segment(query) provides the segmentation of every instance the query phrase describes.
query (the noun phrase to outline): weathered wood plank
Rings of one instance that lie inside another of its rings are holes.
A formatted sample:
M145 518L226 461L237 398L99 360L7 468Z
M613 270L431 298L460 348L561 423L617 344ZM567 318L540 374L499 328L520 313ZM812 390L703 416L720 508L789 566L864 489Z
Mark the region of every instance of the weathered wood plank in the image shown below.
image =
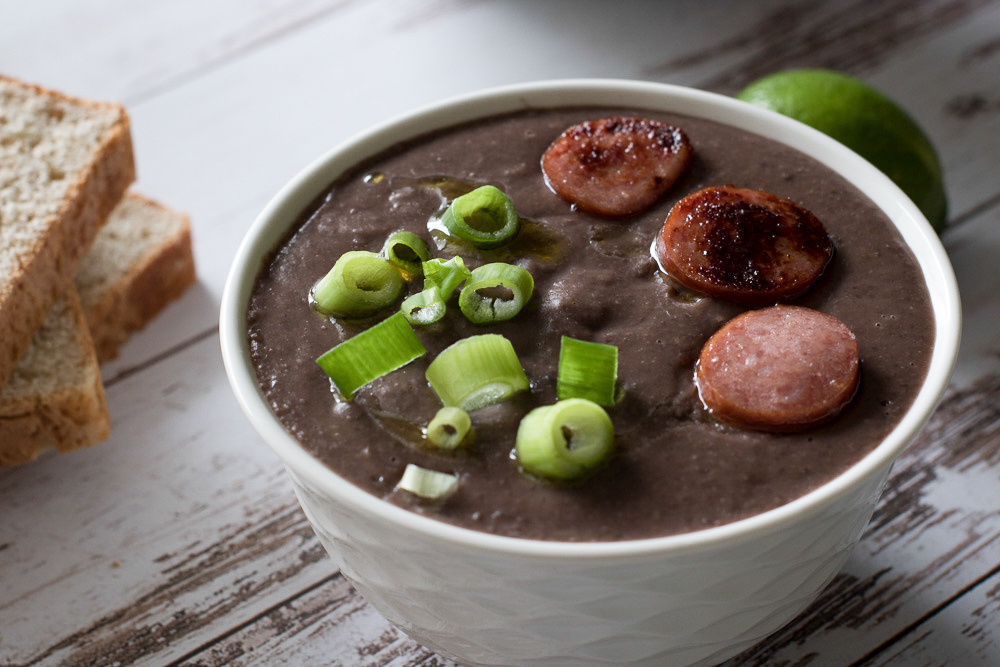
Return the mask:
M946 617L975 628L981 623L979 606L964 600L960 592L978 588L995 578L1000 558L1000 498L995 491L1000 470L1000 375L984 379L968 388L953 392L943 403L917 441L899 458L863 540L847 565L815 603L794 622L729 664L775 665L838 664L881 664L885 656L915 649L922 642L939 643L926 635L929 623L947 609ZM984 635L993 641L968 652L968 660L956 664L996 664L1000 657L1000 646L992 635ZM953 609L958 601L971 615L963 618Z
M1000 52L997 45L1000 28L1000 3L993 2L934 32L920 42L901 46L892 58L870 72L869 81L889 94L913 114L930 136L941 158L950 205L950 223L960 225L975 221L985 207L994 206L1000 193L1000 180L995 176L996 162L992 157L1000 153Z
M953 222L999 194L989 161L1000 151L1000 49L997 44L1000 31L1000 4L986 0L936 0L921 2L894 0L890 2L839 2L789 3L763 11L751 11L742 31L724 39L707 39L705 47L678 55L644 70L648 77L674 81L732 95L752 80L772 72L793 67L824 67L858 75L900 103L928 133L942 157Z
M1000 257L1000 198L983 207L978 214L957 228L949 229L944 238L945 246L955 270L962 301L963 325L960 353L953 378L954 383L964 387L985 374L1000 372L1000 309L1000 273L997 269L997 262Z
M996 162L1000 141L1000 1L942 0L914 3L810 2L632 3L581 2L513 3L307 0L299 3L191 1L148 6L119 0L23 4L0 20L0 70L88 96L131 99L142 189L192 214L201 283L106 369L114 427L111 441L87 452L47 459L0 476L0 664L165 664L444 664L393 629L338 577L305 523L276 459L250 430L230 396L217 356L214 322L228 263L247 225L276 190L307 161L359 129L414 106L479 87L548 77L615 76L698 84L728 93L766 69L812 64L840 67L862 75L903 103L931 133L944 158L957 226L944 237L957 269L967 312L957 389L920 443L901 460L870 532L843 574L804 617L745 657L747 664L930 663L943 660L954 646L965 665L998 662L990 614L995 612L997 448L983 401L998 400L992 381L974 382L1000 369L996 334L1000 326L1000 186ZM489 24L495 36L458 60L450 57L449 37Z
M355 665L359 667L375 667L380 665L442 667L455 664L441 658L409 639L379 616L339 574L324 580L288 601L245 624L210 647L184 658L178 663L195 667L221 667L225 665L262 663Z
M872 657L888 667L905 667L911 665L954 665L997 664L1000 660L1000 623L997 618L1000 613L1000 576L996 570L970 591L962 591L953 603L931 615L921 623L912 628L909 633L882 653Z
M749 81L789 66L823 67L844 71L865 71L896 58L899 50L911 42L923 40L942 31L954 23L965 20L992 0L927 0L920 2L897 0L874 3L857 0L830 2L815 0L809 2L787 2L765 11L746 11L748 18L743 31L728 39L710 41L704 49L679 55L647 70L652 75L692 69L703 70L697 85L732 95Z
M349 10L352 0L299 0L292 2L225 0L173 0L169 3L138 3L127 0L50 0L7 6L5 20L0 21L0 71L68 92L101 99L115 99L130 104L181 84L187 78L213 68L333 14Z
M113 425L111 440L91 450L63 456L52 455L23 468L0 471L0 505L4 520L0 525L0 619L0 661L38 665L106 665L147 659L158 664L184 653L336 571L303 517L279 461L241 418L225 382L216 336L211 336L109 387Z

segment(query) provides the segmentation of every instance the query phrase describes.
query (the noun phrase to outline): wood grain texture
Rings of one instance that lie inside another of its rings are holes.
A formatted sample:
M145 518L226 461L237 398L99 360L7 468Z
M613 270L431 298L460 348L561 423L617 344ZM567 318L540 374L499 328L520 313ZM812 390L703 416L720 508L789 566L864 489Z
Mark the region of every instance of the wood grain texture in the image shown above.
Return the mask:
M976 589L984 600L970 611L996 606L996 575L1000 566L1000 497L994 490L1000 471L1000 376L991 376L947 397L917 440L899 457L864 537L845 569L800 618L729 664L812 664L823 664L834 655L841 664L879 664L884 658L902 652L919 635L942 622L937 617L948 616L954 624L955 605L963 602L967 593ZM984 646L967 646L964 651L1000 662L1000 627L981 610L959 622L972 636L986 639Z
M333 567L302 515L279 462L247 427L216 418L217 406L231 404L214 335L110 385L108 392L114 427L112 440L98 448L92 456L48 456L33 466L0 473L6 519L0 530L0 567L5 574L0 583L0 655L16 664L126 664L152 655L162 663L211 639L236 618L253 615L333 572ZM73 549L65 548L64 535L73 535ZM33 509L31 514L15 511L20 503Z
M960 386L967 386L985 374L1000 372L1000 298L1000 272L995 269L1000 252L1000 197L957 227L949 230L943 240L955 270L962 300L963 324L960 352L952 382Z
M124 99L129 105L142 190L191 215L200 283L104 368L113 425L109 443L0 474L0 665L249 665L254 664L451 665L394 629L334 570L298 508L279 461L251 430L229 392L218 355L217 311L230 260L247 227L273 194L306 163L358 130L420 105L477 88L542 78L622 76L696 85L727 93L771 69L816 65L845 69L876 85L902 104L930 133L944 162L953 215L944 242L956 268L965 310L962 350L952 390L920 439L899 460L867 534L841 574L805 614L731 665L998 665L1000 414L1000 164L1000 0L834 1L740 0L613 3L596 0L552 0L541 4L466 0L303 0L190 0L152 5L121 0L54 0L0 12L0 70L85 96ZM490 37L455 59L453 36L473 34L488 25Z
M819 67L848 72L870 82L904 107L929 134L940 152L945 171L953 219L961 217L996 194L995 183L984 180L989 171L982 162L1000 149L1000 81L995 72L1000 68L1000 48L996 45L1000 22L1000 7L987 0L939 0L918 3L896 0L889 2L788 3L757 14L745 22L741 31L725 39L712 40L702 49L652 66L645 74L661 80L683 75L686 83L725 94L734 94L759 76L790 67ZM972 146L956 139L974 135L987 145Z
M183 658L178 664L206 667L254 663L255 656L266 655L268 660L281 664L314 664L325 661L329 664L364 667L383 665L442 667L453 664L419 645L385 622L339 574L323 580L280 605L249 621L215 643Z
M732 95L753 79L787 67L792 63L800 67L821 67L851 72L868 70L892 57L908 44L943 30L989 4L990 0L935 0L916 3L905 0L896 0L874 3L858 0L832 3L815 0L811 2L789 2L764 12L757 12L739 34L697 52L685 54L651 68L649 74L704 65L738 53L740 66L724 68L698 82L698 86Z
M0 22L0 41L4 42L2 68L61 89L94 97L120 100L129 106L183 84L185 80L230 61L338 11L349 8L352 0L301 0L291 3L262 0L246 2L239 0L174 0L170 3L136 3L125 0L94 0L84 3L73 0L53 0L12 20Z

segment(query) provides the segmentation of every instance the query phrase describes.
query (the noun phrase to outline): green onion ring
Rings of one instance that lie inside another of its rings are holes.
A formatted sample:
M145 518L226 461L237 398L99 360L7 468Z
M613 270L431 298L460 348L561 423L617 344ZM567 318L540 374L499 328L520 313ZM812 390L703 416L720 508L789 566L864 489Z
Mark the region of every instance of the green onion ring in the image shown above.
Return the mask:
M426 350L401 313L396 313L385 320L336 346L319 357L316 362L327 374L340 394L349 400L360 387L401 367L426 354Z
M430 287L405 299L401 305L401 311L408 322L414 325L428 325L438 321L443 317L446 311L446 305L436 287Z
M330 271L313 286L309 296L316 309L327 315L342 317L361 317L371 315L391 305L399 296L403 287L403 281L398 271L385 259L374 253L363 251L348 251L341 256Z
M471 420L467 412L458 407L442 407L428 424L426 434L427 440L437 448L449 450L454 449L465 442L471 431Z
M404 300L401 306L401 310L408 321L415 325L428 325L438 321L445 315L447 302L456 288L471 275L460 256L455 256L448 260L434 259L422 263L422 271L425 277L423 291L413 295Z
M426 242L414 233L407 231L398 231L389 236L382 251L388 260L410 277L422 274L422 263L430 259L431 255L429 248Z
M447 260L438 258L422 262L422 269L425 279L425 289L432 286L437 288L441 294L443 300L447 302L456 288L463 282L469 279L471 273L465 264L461 256L455 256Z
M425 499L432 500L440 500L453 493L457 489L458 483L457 475L450 474L422 468L413 464L408 464L405 469L397 487Z
M489 263L474 269L459 297L459 306L464 315L473 323L482 324L509 320L518 314L532 295L534 284L532 277L528 271L519 266L505 263Z
M484 334L461 339L444 350L427 366L426 377L432 388L445 406L457 406L468 412L505 400L516 393L529 389L529 382L510 341L498 334Z
M551 406L542 406L531 411L521 421L516 438L515 452L519 463L526 472L546 478L566 480L579 478L594 470L606 460L613 450L614 434L612 422L603 408L587 399L564 399Z
M518 230L518 215L510 198L496 187L489 185L480 187L453 200L440 221L452 236L471 243L480 248L489 248L498 246L512 239Z
M618 347L611 345L580 340L562 335L558 367L557 394L558 399L579 398L587 399L605 407L614 405L618 366Z

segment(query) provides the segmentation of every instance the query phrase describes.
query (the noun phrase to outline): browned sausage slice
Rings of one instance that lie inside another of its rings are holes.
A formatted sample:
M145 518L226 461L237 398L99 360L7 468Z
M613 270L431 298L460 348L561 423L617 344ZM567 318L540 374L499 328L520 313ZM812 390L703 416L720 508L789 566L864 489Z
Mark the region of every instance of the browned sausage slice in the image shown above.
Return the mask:
M671 210L656 241L656 254L662 268L679 282L696 291L749 306L767 305L802 294L819 278L833 255L833 245L822 224L810 211L790 201L766 192L729 186L705 188L682 198Z
M702 402L719 420L741 428L770 431L800 430L823 422L835 416L853 397L859 382L859 354L857 341L851 330L834 316L804 307L779 305L764 309L748 311L727 322L704 345L697 364L696 381Z
M675 126L654 120L628 117L613 117L583 123L570 127L550 145L543 155L541 165L547 184L559 196L583 210L605 216L623 216L635 214L651 206L677 179L687 166L693 150L685 134Z

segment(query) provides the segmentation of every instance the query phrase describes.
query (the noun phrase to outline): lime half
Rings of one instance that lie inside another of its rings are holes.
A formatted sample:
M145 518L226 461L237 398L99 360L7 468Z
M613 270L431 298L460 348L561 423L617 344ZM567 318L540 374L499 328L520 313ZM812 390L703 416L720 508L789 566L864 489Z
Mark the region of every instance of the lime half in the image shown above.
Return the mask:
M747 86L737 97L742 100L778 112L812 126L844 144L865 158L893 180L914 202L938 232L944 230L947 218L947 204L940 161L928 137L903 109L881 93L857 79L833 71L817 69L800 69L780 72L760 79Z

